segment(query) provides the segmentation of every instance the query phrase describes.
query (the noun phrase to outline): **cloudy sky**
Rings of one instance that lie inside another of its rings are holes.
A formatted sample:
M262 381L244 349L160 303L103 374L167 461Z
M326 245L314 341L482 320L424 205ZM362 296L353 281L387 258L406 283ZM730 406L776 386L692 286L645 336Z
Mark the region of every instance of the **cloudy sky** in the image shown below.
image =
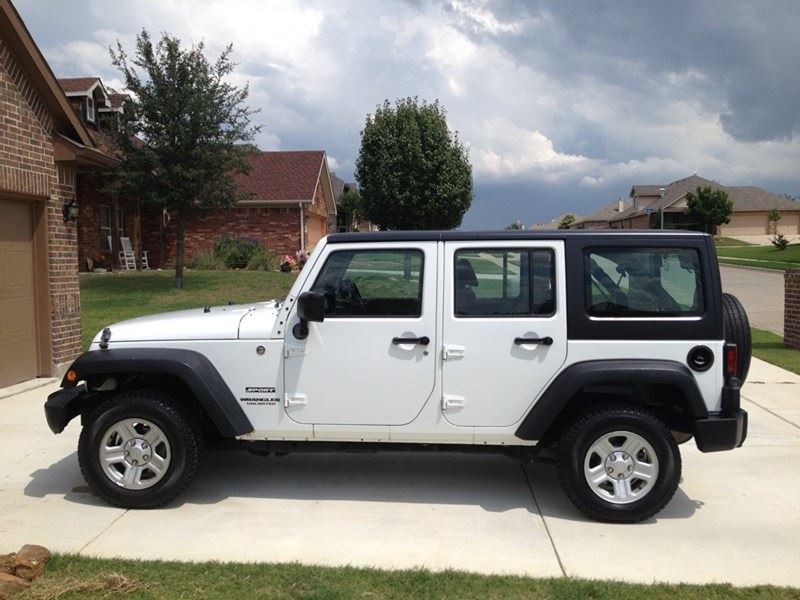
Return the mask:
M635 183L664 183L696 173L724 184L758 185L775 192L800 196L800 4L796 0L776 1L565 2L454 0L447 1L299 0L122 1L74 0L68 3L16 0L16 6L58 77L99 75L111 86L120 86L119 75L109 63L107 47L118 40L131 49L137 30L169 31L187 42L205 40L211 54L233 41L239 81L251 83L251 105L261 108L262 132L257 142L262 149L325 149L336 173L351 180L365 116L383 99L407 96L441 100L448 112L448 120L469 148L475 182L475 201L464 221L464 228L494 228L519 219L527 224L547 220L566 211L586 212L623 194Z

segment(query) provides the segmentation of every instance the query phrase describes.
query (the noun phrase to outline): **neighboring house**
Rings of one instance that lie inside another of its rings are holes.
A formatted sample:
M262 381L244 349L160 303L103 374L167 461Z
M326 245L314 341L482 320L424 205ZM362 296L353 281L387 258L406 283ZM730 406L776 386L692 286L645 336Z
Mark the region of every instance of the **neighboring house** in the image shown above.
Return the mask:
M325 151L286 151L260 152L252 157L250 174L237 176L237 183L241 190L249 193L250 197L229 208L202 211L188 216L185 225L185 253L187 261L201 253L210 251L215 241L226 234L251 238L259 242L271 253L293 255L300 250L311 250L321 238L329 233L330 219L336 215L336 209L330 174ZM175 256L176 232L175 222L157 206L144 204L141 209L141 247L148 251L151 266L171 266Z
M534 230L549 230L558 229L559 224L560 224L566 216L572 215L576 220L580 220L582 217L573 212L568 212L560 215L547 222L537 223L530 226L529 229Z
M621 198L619 198L587 216L577 218L570 226L571 229L606 229L610 227L609 222L618 215L628 210L632 205L632 201Z
M330 230L332 232L369 231L375 231L379 228L367 220L362 220L355 224L345 222L347 215L340 211L341 199L343 193L351 190L358 190L356 183L346 182L340 178L335 173L331 173L331 178L334 197L337 209L337 214L331 217Z
M76 199L76 181L81 174L114 164L114 159L101 151L70 103L13 5L7 0L0 0L0 282L0 387L38 376L53 375L81 351L80 295L78 273L78 247L76 224L64 218Z
M753 236L780 233L791 236L800 233L800 204L762 189L751 186L726 186L695 175L664 185L633 185L630 194L632 207L608 219L610 228L660 228L659 207L664 207L664 228L693 228L697 225L685 214L687 193L706 186L726 191L733 204L733 212L729 223L719 226L717 234L729 236ZM771 209L779 210L781 218L776 225L769 222L767 216Z
M138 257L140 249L140 223L138 202L115 198L103 191L102 172L83 172L78 174L76 186L80 217L78 224L79 268L86 270L91 263L97 266L99 259L109 266L117 266L121 237L130 237ZM77 78L59 78L59 83L77 116L83 123L97 147L112 156L118 154L110 132L106 128L115 127L123 112L125 101L130 97L126 94L109 93L99 77L81 77Z

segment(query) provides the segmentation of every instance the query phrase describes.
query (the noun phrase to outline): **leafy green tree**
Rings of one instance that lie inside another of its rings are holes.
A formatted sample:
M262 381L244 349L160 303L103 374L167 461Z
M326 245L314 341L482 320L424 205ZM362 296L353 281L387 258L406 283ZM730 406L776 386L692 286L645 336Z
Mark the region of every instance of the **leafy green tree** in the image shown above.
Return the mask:
M570 225L574 223L576 219L573 214L565 214L557 225L557 229L569 229Z
M120 70L130 96L132 118L123 120L117 136L123 159L114 176L114 185L119 192L160 204L175 215L177 230L175 284L177 288L183 287L185 220L191 212L210 208L231 206L244 197L233 181L236 174L248 172L248 156L255 151L254 145L243 143L253 140L260 127L251 124L252 110L245 105L249 92L248 86L238 87L228 81L236 65L231 61L232 45L228 46L213 63L207 59L203 42L183 48L178 38L165 34L154 44L146 30L142 30L137 36L134 55L130 58L118 41L116 51L110 49L112 62Z
M511 223L505 227L505 230L522 230L523 228L522 222L518 220L512 223Z
M780 212L776 209L771 209L768 213L767 217L769 222L777 223L781 218Z
M687 204L685 212L690 219L699 224L703 231L707 233L714 233L716 228L722 224L729 223L733 208L732 202L725 190L712 188L709 186L697 187L695 192L688 192L686 196Z
M339 212L341 220L347 231L351 231L355 229L360 221L364 220L364 207L363 198L357 189L347 189L342 194L340 199Z
M361 146L356 165L356 178L363 198L365 216L382 229L451 229L460 225L464 214L471 205L473 194L472 174L467 152L457 135L449 130L444 109L437 101L430 103L411 98L397 100L393 107L388 100L377 107L375 113L367 116L365 127L361 134Z

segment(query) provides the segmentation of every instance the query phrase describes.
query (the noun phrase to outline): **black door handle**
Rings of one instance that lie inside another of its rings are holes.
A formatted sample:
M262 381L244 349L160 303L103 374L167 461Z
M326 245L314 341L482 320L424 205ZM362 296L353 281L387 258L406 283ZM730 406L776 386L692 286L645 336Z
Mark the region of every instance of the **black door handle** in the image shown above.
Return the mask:
M529 338L517 337L513 340L515 345L543 345L548 346L552 345L553 341L552 337L547 336L543 338Z
M394 337L392 340L392 344L396 345L409 344L413 344L426 346L430 343L430 339L426 335L421 337L412 338L408 338Z

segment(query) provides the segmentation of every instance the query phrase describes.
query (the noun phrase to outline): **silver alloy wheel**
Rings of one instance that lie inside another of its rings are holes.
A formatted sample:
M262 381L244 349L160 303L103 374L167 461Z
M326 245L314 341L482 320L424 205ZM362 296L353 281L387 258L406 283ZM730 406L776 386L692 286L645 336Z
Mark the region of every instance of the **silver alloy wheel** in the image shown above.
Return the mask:
M132 418L119 421L108 428L101 439L98 454L101 467L106 476L115 484L126 489L139 490L153 486L164 477L169 467L171 457L169 441L163 431L153 423L143 419Z
M614 504L627 504L639 500L650 492L656 484L659 472L658 458L651 444L638 434L626 431L616 431L604 434L590 446L584 459L584 475L589 486L597 496Z

